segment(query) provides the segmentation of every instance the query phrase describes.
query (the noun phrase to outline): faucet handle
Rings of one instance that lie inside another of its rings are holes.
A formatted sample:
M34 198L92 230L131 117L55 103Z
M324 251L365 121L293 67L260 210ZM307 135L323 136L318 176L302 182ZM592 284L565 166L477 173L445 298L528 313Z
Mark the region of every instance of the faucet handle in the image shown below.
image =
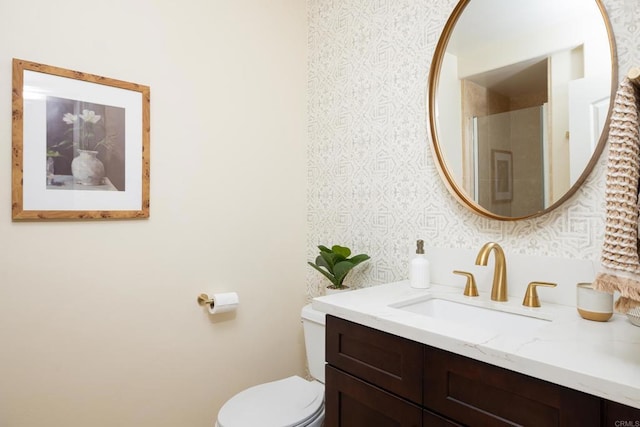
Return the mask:
M464 271L454 270L453 273L456 274L466 276L467 280L464 292L464 295L474 297L479 295L475 280L475 279L472 273Z
M522 305L529 307L541 307L539 300L536 290L538 286L549 287L556 287L557 285L556 283L546 282L532 282L528 285Z

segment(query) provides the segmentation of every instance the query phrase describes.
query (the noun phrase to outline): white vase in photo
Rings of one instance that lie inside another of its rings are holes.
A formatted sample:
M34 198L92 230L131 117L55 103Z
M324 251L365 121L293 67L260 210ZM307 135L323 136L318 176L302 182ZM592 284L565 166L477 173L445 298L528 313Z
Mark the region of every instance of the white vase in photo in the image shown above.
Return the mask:
M72 174L76 183L83 185L102 185L105 174L104 164L96 157L98 152L97 151L83 150L78 150L78 155L72 161L71 166Z

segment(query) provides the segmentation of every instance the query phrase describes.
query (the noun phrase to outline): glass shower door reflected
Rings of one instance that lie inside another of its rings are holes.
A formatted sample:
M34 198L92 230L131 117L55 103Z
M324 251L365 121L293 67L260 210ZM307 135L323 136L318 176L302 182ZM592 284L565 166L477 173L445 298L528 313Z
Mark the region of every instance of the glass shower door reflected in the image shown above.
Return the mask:
M474 198L479 205L499 215L510 216L523 216L535 211L544 209L545 199L544 123L543 106L539 106L480 117L474 117L473 132Z

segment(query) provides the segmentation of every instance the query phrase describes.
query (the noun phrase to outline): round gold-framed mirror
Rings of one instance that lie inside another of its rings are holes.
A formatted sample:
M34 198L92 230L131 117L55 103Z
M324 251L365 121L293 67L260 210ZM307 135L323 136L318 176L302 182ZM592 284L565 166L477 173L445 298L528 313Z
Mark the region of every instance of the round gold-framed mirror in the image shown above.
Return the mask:
M601 0L460 0L447 21L436 48L430 71L428 88L429 124L433 151L440 174L450 192L465 206L477 214L494 219L509 221L535 217L551 211L562 204L576 192L593 169L606 144L609 118L617 84L617 59L615 41L607 14Z

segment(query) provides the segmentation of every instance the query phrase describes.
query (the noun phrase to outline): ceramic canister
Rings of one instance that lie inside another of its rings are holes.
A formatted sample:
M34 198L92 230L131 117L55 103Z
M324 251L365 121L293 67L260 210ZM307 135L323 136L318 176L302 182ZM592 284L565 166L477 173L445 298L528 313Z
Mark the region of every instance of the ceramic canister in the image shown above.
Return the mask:
M577 310L581 317L588 320L605 322L610 319L613 313L613 295L609 293L596 290L593 288L592 283L577 283Z

